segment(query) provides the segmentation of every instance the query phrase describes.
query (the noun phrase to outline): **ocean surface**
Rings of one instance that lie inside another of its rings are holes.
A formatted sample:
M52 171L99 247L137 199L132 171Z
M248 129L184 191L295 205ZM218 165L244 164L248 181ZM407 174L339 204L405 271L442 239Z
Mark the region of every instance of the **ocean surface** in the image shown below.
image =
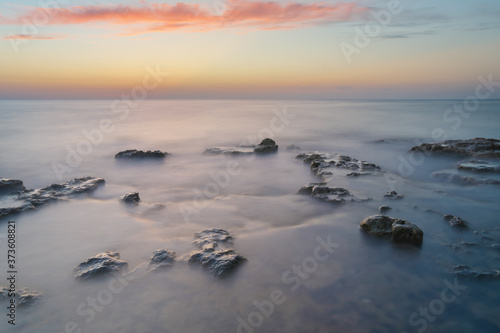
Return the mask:
M451 270L461 264L481 272L500 270L500 249L483 246L485 240L500 243L500 185L462 186L431 178L432 171L453 170L464 157L409 154L410 147L438 139L500 138L500 101L483 101L475 111L459 113L448 111L461 100L321 101L152 100L127 104L101 100L97 101L0 101L0 177L21 179L27 188L40 188L77 177L92 176L105 178L106 184L90 194L81 195L0 220L0 287L7 286L7 220L17 221L17 285L44 293L43 300L18 310L15 328L7 324L7 303L1 300L0 332L192 332L393 332L484 332L500 332L500 279L457 279ZM305 184L320 181L296 155L308 151L339 153L379 165L385 172L382 176L346 177L344 173L335 174L331 183L373 200L335 205L296 193ZM177 262L170 268L145 274L123 283L119 291L109 292L109 278L77 282L72 271L82 261L103 251L117 251L128 264L128 272L150 259L154 250L165 248L177 252ZM213 227L226 229L234 238L233 249L248 260L225 279L217 279L202 267L186 263L185 256L196 249L192 243L194 233ZM393 207L388 215L409 220L425 231L422 247L405 246L364 234L358 226L365 217L378 214L381 204ZM260 156L203 155L206 148L256 144L268 136L279 144L278 153ZM163 161L117 162L113 155L126 149L159 150L170 153ZM470 230L451 228L441 214L454 214L469 222ZM139 192L143 203L132 208L121 203L118 197L129 192ZM405 196L402 200L390 200L382 196L392 189ZM301 148L289 151L286 147L293 144Z

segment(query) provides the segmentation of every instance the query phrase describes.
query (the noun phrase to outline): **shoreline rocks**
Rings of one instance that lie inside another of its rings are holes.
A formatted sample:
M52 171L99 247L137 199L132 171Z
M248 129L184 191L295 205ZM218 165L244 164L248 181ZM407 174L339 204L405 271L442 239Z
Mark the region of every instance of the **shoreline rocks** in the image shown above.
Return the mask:
M161 159L165 158L168 154L167 152L163 152L159 150L151 151L145 151L133 149L132 150L128 150L122 151L118 153L115 155L115 159Z
M14 179L0 178L0 194L2 194L14 192L18 192L26 190L25 186L21 180Z
M365 219L359 224L362 230L372 235L382 237L390 237L393 242L403 243L407 243L418 246L422 244L423 240L423 231L417 226L405 220L382 215L376 215Z
M437 143L422 143L421 145L412 147L410 151L426 152L435 153L453 154L476 157L500 157L500 140L481 138L473 138L475 139L463 140L448 140Z
M86 280L108 274L113 272L117 272L124 268L128 266L127 262L120 260L120 256L118 252L105 251L107 252L102 252L84 262L80 263L74 270L74 276L79 279Z
M120 197L120 201L126 204L137 205L141 202L141 200L138 192L133 192L124 195Z
M155 270L159 268L163 268L170 267L175 263L176 256L176 252L164 249L160 249L153 252L153 255L149 262L148 266L150 270Z
M314 198L324 201L334 203L343 203L349 201L367 201L370 199L365 199L357 198L346 189L339 187L331 187L327 186L327 183L322 182L318 183L311 183L302 187L298 192L298 194L309 195Z
M399 193L395 191L389 191L391 192L387 192L384 196L384 198L388 198L394 200L400 200L404 198L404 195L397 194Z

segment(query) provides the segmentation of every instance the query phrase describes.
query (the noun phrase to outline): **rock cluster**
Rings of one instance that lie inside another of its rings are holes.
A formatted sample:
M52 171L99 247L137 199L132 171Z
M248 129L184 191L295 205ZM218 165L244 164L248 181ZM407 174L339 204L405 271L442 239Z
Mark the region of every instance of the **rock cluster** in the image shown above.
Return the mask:
M393 242L409 243L415 245L421 245L423 241L423 231L415 225L405 220L382 215L378 215L365 218L360 225L361 229L370 234L377 236L383 236L390 237Z
M467 156L480 157L500 157L500 140L481 138L473 138L475 139L463 140L449 140L437 143L424 143L418 146L411 147L411 151L429 152L436 153L449 153Z

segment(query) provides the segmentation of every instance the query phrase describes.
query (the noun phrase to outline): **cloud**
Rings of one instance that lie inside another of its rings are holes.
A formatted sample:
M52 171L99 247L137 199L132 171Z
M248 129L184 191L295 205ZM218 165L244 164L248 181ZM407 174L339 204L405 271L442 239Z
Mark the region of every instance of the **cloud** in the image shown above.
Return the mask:
M367 9L354 3L343 3L329 4L322 2L308 4L295 2L284 3L267 1L228 0L217 8L204 5L188 3L178 3L174 5L162 3L151 3L142 1L140 6L117 5L113 6L75 6L64 8L49 8L31 7L17 17L13 18L0 17L0 24L21 25L28 21L38 20L51 25L73 25L93 23L123 26L131 30L121 35L130 35L151 32L159 32L179 30L200 31L218 30L232 28L256 30L296 29L301 27L312 26L334 22L340 22L358 20Z
M5 40L14 39L35 40L50 40L57 39L68 38L67 36L63 35L40 35L20 34L11 34L0 38Z

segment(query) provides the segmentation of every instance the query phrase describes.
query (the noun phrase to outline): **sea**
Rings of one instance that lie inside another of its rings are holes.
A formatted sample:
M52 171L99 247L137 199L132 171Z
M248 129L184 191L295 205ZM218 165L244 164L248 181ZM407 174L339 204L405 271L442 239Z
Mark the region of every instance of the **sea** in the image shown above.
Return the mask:
M500 278L457 277L454 272L465 265L478 272L500 271L500 185L461 185L431 177L432 172L446 170L454 174L500 180L499 174L472 174L457 170L457 164L470 157L410 152L412 146L454 139L500 138L500 100L486 100L472 106L465 100L150 100L135 101L111 100L4 100L0 102L0 177L22 180L27 189L36 189L78 177L91 176L105 178L105 185L92 192L51 203L37 209L0 219L0 287L8 287L8 221L16 221L16 287L38 291L44 296L32 305L16 308L15 326L9 323L8 301L0 299L0 332L127 332L218 332L328 332L411 333L434 332L491 333L500 331ZM302 186L320 180L297 155L314 151L337 153L379 165L384 172L377 176L347 177L344 169L334 173L331 184L372 200L334 204L296 193ZM231 249L248 259L225 278L219 279L199 265L186 262L193 250L194 233L220 227L235 237ZM386 215L407 220L424 230L424 239L421 247L396 243L361 232L359 225L367 217L380 214L379 206L393 207ZM73 271L78 264L103 251L116 251L129 266L121 273L87 281L75 279ZM258 144L263 138L272 138L279 146L277 153L258 155L205 155L206 148ZM177 259L173 267L137 275L129 274L149 260L156 249L176 251ZM163 160L117 161L114 154L128 149L168 151L168 156ZM457 215L468 222L469 228L452 228L443 218L443 214ZM119 199L124 193L138 192L142 201L139 205L124 205ZM405 197L394 201L383 196L393 190Z

